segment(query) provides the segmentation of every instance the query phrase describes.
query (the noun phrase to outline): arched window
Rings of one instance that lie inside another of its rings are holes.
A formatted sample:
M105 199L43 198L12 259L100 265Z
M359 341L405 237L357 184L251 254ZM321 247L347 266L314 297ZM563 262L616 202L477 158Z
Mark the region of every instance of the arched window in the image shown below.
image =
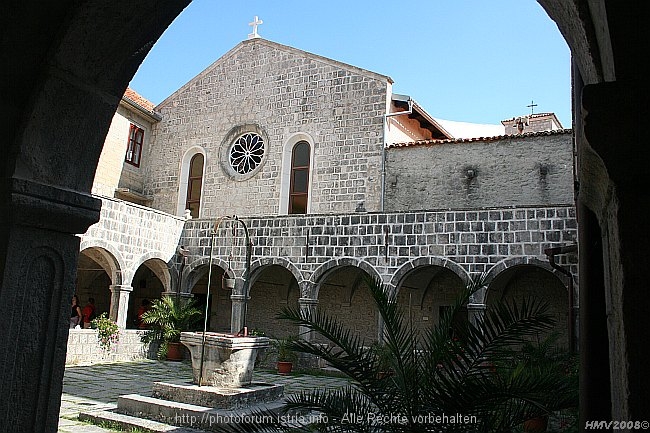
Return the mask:
M197 153L191 159L189 167L188 184L185 209L190 209L192 218L198 218L199 216L203 174L204 158L201 153Z
M309 183L310 157L310 147L308 141L300 141L293 146L291 161L291 173L289 195L289 201L288 214L307 214Z

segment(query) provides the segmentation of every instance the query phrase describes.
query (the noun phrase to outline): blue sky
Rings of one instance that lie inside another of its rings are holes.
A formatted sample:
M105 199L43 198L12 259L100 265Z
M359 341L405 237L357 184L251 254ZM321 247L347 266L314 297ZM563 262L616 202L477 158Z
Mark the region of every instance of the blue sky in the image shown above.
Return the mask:
M250 23L256 14L264 22L258 29L263 38L390 76L394 81L393 92L410 95L434 117L450 120L479 123L498 124L501 120L530 113L529 103L534 100L536 112L555 112L565 128L571 127L570 52L558 29L535 0L346 0L311 1L307 0L194 0L170 26L152 49L131 82L131 87L156 105L240 42L251 32Z

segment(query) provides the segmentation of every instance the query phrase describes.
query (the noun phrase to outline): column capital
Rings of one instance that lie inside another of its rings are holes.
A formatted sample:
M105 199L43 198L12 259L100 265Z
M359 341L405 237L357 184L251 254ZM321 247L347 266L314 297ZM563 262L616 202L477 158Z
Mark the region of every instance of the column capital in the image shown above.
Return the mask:
M85 193L60 188L24 179L12 178L7 181L10 192L8 207L11 211L10 220L12 224L32 227L72 234L78 234L85 233L89 226L99 221L101 206L101 200Z
M195 294L190 293L186 293L182 292L178 293L175 291L165 291L161 293L161 297L166 297L164 296L171 297L175 297L179 294L180 298L186 299L193 298Z
M232 302L243 302L250 299L248 296L248 299L245 295L241 294L237 294L233 293L234 294L231 294L230 298Z
M133 287L132 286L124 285L109 285L109 288L112 293L128 292L132 292L133 291Z
M312 305L314 306L318 304L318 299L308 298L304 298L302 297L298 299L298 301L299 305L303 305L308 306Z

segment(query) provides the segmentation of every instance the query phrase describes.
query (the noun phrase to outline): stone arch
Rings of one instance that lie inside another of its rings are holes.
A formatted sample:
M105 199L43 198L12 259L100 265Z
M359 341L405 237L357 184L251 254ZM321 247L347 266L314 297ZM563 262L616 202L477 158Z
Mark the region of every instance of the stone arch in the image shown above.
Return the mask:
M469 284L472 280L470 276L461 265L451 260L442 257L434 256L430 256L428 257L419 257L405 263L396 270L388 284L392 291L393 290L399 291L400 282L403 281L404 277L418 267L427 266L437 266L443 268L448 269L459 277L465 285Z
M382 280L380 275L372 265L360 259L348 257L343 257L331 260L321 265L312 275L310 281L312 285L310 293L303 294L303 298L318 299L316 310L325 312L335 318L343 326L367 341L376 341L379 334L379 325L380 321L378 312L367 284L366 275L374 279ZM319 341L323 341L322 337L315 334L314 338Z
M507 261L506 266L499 266L500 271L488 274L486 280L486 288L482 302L487 307L496 302L503 300L519 302L525 299L534 299L545 302L548 306L547 312L555 317L556 323L554 329L559 335L558 343L567 348L572 331L568 331L575 326L571 323L573 314L569 310L572 305L569 296L566 277L553 269L549 264L534 258L529 259L517 257ZM545 334L540 334L539 339L544 338Z
M201 204L199 207L199 215L201 215L205 184L205 176L206 168L209 164L206 151L203 147L195 145L186 150L180 162L178 195L177 210L177 216L183 216L185 213L185 206L187 199L188 183L190 171L190 165L192 158L198 154L203 155L203 179L200 196Z
M383 281L378 271L369 263L363 260L350 257L342 257L327 261L320 266L314 271L309 280L313 286L312 293L302 295L305 297L310 297L314 299L318 297L318 287L323 278L336 269L347 266L355 267L365 271L372 279L376 278Z
M20 211L41 217L20 222L24 227L39 227L44 242L67 236L68 243L56 241L67 258L65 273L70 284L74 274L74 257L79 243L70 239L98 220L99 204L84 194L90 190L102 144L112 115L127 84L153 44L190 0L173 2L116 0L109 3L80 2L53 2L36 4L32 1L10 2L15 17L2 30L2 48L6 58L12 59L13 70L5 84L6 154L10 157L0 170L8 186L6 212L26 196L31 203L20 202ZM570 46L585 84L612 81L614 90L637 88L637 52L634 28L628 25L629 12L637 9L611 1L606 3L557 0L538 0L558 26ZM36 354L24 363L2 363L0 368L6 375L1 385L6 389L22 389L20 396L3 406L0 418L15 431L55 431L57 423L58 408L55 397L43 398L40 383L62 383L64 361L58 348L65 345L67 333L60 332L61 318L53 317L48 321L46 344L26 334L22 336L12 329L7 339L13 343L5 349L7 359L13 359L18 350L33 346ZM635 414L642 413L647 380L643 379L645 352L628 356L623 328L643 332L644 309L622 308L622 301L617 301L616 315L609 318L618 337L611 350L612 364L622 371L612 378L614 406L606 406L606 414L611 408L615 419L633 419ZM628 242L627 249L619 249L622 241L614 238L605 255L605 269L616 271L611 283L616 295L622 291L629 304L642 299L643 294L629 295L630 289L623 281L642 280L641 271L629 270L632 257L642 258L642 242ZM19 277L15 266L5 266L1 304L12 306L17 291L34 294L27 300L40 309L51 299L38 290L24 290L16 281ZM644 223L634 231L631 222L612 211L603 221L603 229L618 230L619 224L641 240L648 231ZM581 171L581 190L596 186L611 190L616 186L606 173L596 176ZM9 265L21 259L14 245L8 245L3 252ZM20 242L25 231L12 222L4 229ZM587 399L585 413L601 413L594 401L602 396ZM74 130L83 131L86 145L81 150ZM594 103L592 107L610 114L607 103ZM595 358L606 370L609 359L601 355ZM60 216L54 224L42 218L43 214ZM582 87L578 84L573 93L580 104ZM603 268L585 270L596 279ZM621 118L632 118L633 110L622 110ZM635 192L634 188L623 183L619 191ZM138 26L124 17L138 17ZM608 157L608 162L620 163L621 159ZM609 390L609 376L602 386ZM36 280L26 288L38 288ZM640 157L635 169L644 165ZM50 395L61 391L54 386ZM589 146L581 141L579 149ZM45 195L39 194L44 188L49 192ZM51 293L53 287L42 288ZM34 376L31 371L43 371Z
M156 299L160 299L164 294L172 291L172 275L169 268L168 263L163 260L157 252L151 252L144 255L137 261L138 265L133 267L130 271L132 275L129 280L132 289L128 296L128 307L125 312L126 316L126 326L135 328L142 326L138 314L139 308L146 307L146 303Z
M173 267L170 267L170 262L164 259L164 255L158 251L149 251L141 256L135 261L133 266L129 270L129 275L131 279L134 277L136 272L139 267L147 262L153 261L156 265L152 267L148 266L151 270L162 283L165 291L171 291L173 287L173 284L176 278ZM129 281L126 277L125 280Z
M404 313L405 317L413 328L423 333L438 325L443 314L454 305L472 279L462 266L446 258L433 256L416 258L405 263L394 273L389 286L394 292L397 304ZM464 305L459 312L454 316L452 329L468 320L468 309ZM451 328L450 336L454 334Z
M105 313L115 319L116 300L112 292L114 287L120 287L126 283L124 259L120 252L108 242L90 240L82 243L77 262L77 274L75 291L79 298L82 308L93 298L96 316Z
M123 257L119 250L109 243L102 240L93 240L91 241L82 242L79 252L81 254L89 254L91 250L93 253L91 257L94 260L104 269L111 279L111 284L124 284L126 271L127 267Z
M96 257L100 260L99 264L102 265L110 277L113 285L120 285L124 284L126 271L127 267L124 258L118 249L108 242L100 239L90 240L82 241L79 250L82 253L91 249L97 253Z
M505 271L514 267L528 265L543 269L554 275L568 291L567 283L565 277L555 269L546 261L541 260L535 257L520 256L516 257L507 258L497 263L488 270L485 275L483 280L484 286L484 290L479 291L475 300L476 303L485 303L489 290L490 286L495 279Z
M291 174L291 168L292 152L295 145L301 141L307 142L310 147L310 167L314 168L315 144L315 140L311 135L305 132L299 132L291 135L283 145L282 156L280 198L280 202L278 212L281 215L285 215L288 213L290 180ZM314 169L309 169L309 180L308 184L311 191ZM307 212L308 214L311 208L312 193L308 194Z
M202 274L196 272L203 266L209 266L210 258L204 257L194 261L186 266L183 271L183 275L181 277L181 293L190 295L192 286L201 278ZM212 265L217 267L223 270L229 278L236 278L236 274L228 265L228 263L220 258L212 258Z
M268 335L277 337L295 335L299 332L295 324L277 320L276 313L287 307L295 309L299 308L299 300L301 293L302 274L293 263L286 259L278 257L266 257L255 261L251 266L251 281L246 314L248 326L263 331Z
M285 269L291 273L296 281L300 284L305 280L301 271L296 266L294 263L287 259L282 257L262 257L251 262L250 272L251 274L251 286L254 284L262 269L270 265L276 265Z
M236 279L236 273L229 267L227 262L217 257L212 259L212 270L211 280L208 287L208 280L210 261L209 257L203 257L190 263L184 268L181 280L181 293L186 296L192 296L197 303L197 307L203 312L207 307L209 316L208 327L210 331L231 332L232 305L232 299L237 290L223 290L221 278L225 276L232 279ZM206 307L208 298L207 292L210 287L210 304Z

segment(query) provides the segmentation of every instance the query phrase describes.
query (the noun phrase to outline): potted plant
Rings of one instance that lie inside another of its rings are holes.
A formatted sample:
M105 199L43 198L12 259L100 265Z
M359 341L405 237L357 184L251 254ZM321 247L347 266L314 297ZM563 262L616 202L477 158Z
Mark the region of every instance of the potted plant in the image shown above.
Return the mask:
M514 367L510 369L510 377L519 380L525 373L533 377L543 377L555 384L552 394L548 395L548 401L544 402L547 407L555 409L565 409L577 406L578 374L577 357L556 345L560 334L552 333L540 341L527 341L513 353ZM530 417L522 424L525 432L535 433L546 432L550 412L540 412L540 406L531 408Z
M191 299L168 296L165 296L152 302L151 308L142 315L143 322L152 328L145 334L144 341L149 342L157 341L161 343L158 352L158 357L162 359L166 357L168 360L179 361L182 359L182 349L180 341L180 336L181 332L189 330L202 314L195 306L195 301Z
M293 335L288 337L283 337L272 340L272 344L277 353L277 363L276 365L278 373L284 375L291 373L293 367L293 363L297 357L292 345L296 339Z
M96 329L99 345L104 351L109 352L112 344L116 344L119 340L119 329L116 323L109 319L106 313L103 313L91 321L91 328Z
M375 342L370 348L370 349L376 361L377 371L377 378L380 379L393 375L393 370L391 365L392 359L392 354L389 348L385 343L379 342Z

